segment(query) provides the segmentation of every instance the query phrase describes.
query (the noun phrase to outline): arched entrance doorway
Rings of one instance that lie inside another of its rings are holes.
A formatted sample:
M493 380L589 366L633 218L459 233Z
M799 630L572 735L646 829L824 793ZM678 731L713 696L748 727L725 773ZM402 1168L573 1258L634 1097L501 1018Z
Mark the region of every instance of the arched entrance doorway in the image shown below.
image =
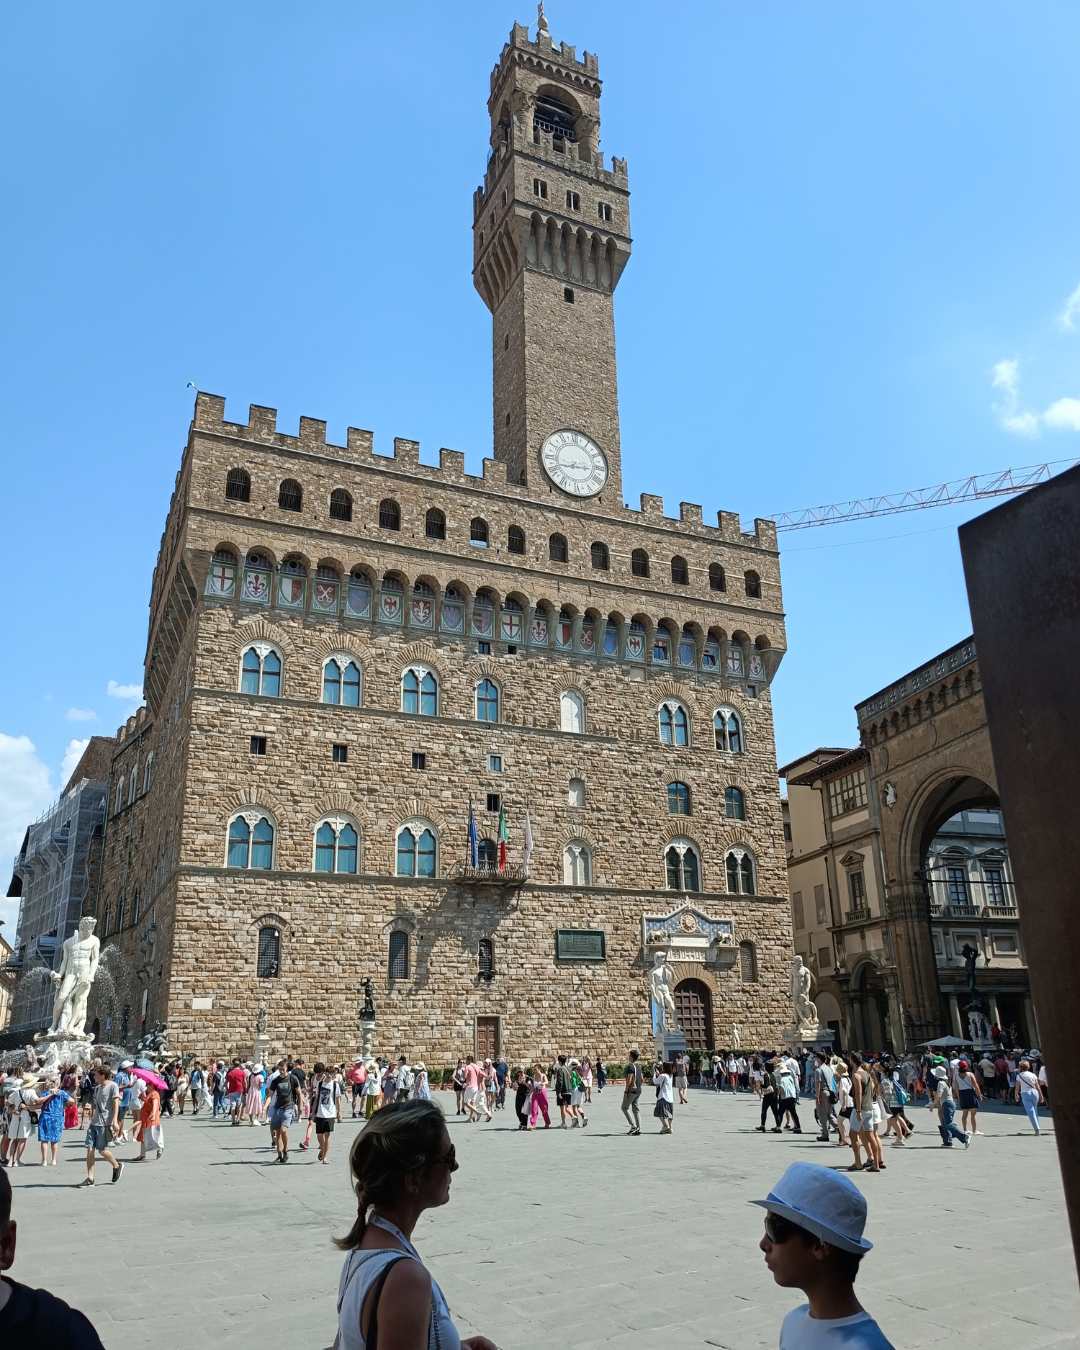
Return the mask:
M850 997L852 1009L852 1032L856 1048L864 1053L871 1051L879 1051L892 1045L888 1019L888 998L880 972L872 961L864 961L853 974L850 989Z
M687 978L676 985L674 993L677 1021L685 1037L688 1050L711 1051L714 1047L713 1039L711 995L709 989L701 980Z

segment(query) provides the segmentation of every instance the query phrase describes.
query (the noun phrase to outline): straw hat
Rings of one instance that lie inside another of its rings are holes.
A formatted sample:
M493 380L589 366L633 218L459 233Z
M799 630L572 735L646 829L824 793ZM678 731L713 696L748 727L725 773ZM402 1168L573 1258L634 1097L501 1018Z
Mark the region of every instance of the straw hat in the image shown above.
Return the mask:
M22 1087L33 1087L37 1085L40 1080L38 1075L34 1073L24 1073L20 1079Z
M426 1071L426 1066L421 1060L413 1066L416 1071Z

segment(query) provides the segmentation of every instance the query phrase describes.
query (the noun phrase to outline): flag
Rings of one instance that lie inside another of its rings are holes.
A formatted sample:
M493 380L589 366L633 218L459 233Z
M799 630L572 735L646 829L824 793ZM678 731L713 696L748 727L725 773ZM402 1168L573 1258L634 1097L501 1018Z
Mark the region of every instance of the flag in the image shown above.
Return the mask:
M509 832L505 805L501 805L500 809L497 834L498 840L498 867L499 871L505 870L507 863L507 842L509 838Z
M523 863L526 876L528 875L533 847L533 839L530 815L527 807L524 828L524 836Z
M468 842L468 853L469 865L475 869L478 865L478 846L479 846L477 825L472 803L470 798L467 836Z

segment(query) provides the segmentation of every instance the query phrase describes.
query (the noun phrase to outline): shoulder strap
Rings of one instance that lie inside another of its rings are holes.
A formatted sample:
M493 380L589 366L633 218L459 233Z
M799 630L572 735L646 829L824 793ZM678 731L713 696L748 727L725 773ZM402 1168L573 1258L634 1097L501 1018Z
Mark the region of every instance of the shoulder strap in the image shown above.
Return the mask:
M383 1286L391 1268L401 1260L411 1259L406 1252L392 1254L392 1259L387 1261L361 1305L360 1311L361 1333L367 1350L376 1350L377 1334L377 1312ZM350 1268L338 1299L337 1310L339 1318L347 1290L353 1278L360 1268L361 1262L352 1263L352 1258L355 1254L355 1250L350 1256ZM363 1336L362 1327L363 1311L369 1300L373 1300L367 1336Z

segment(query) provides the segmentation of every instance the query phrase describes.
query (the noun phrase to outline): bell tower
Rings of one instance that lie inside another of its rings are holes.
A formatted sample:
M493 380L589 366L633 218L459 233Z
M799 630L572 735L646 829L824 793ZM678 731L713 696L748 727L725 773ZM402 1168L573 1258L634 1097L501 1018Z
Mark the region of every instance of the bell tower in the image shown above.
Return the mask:
M610 508L622 507L621 464L612 294L630 254L629 189L625 160L613 159L609 170L599 150L601 84L596 55L553 42L541 2L535 42L527 27L516 22L490 78L490 151L483 185L474 194L474 285L492 314L494 456L507 465L508 478L563 500L589 500Z

